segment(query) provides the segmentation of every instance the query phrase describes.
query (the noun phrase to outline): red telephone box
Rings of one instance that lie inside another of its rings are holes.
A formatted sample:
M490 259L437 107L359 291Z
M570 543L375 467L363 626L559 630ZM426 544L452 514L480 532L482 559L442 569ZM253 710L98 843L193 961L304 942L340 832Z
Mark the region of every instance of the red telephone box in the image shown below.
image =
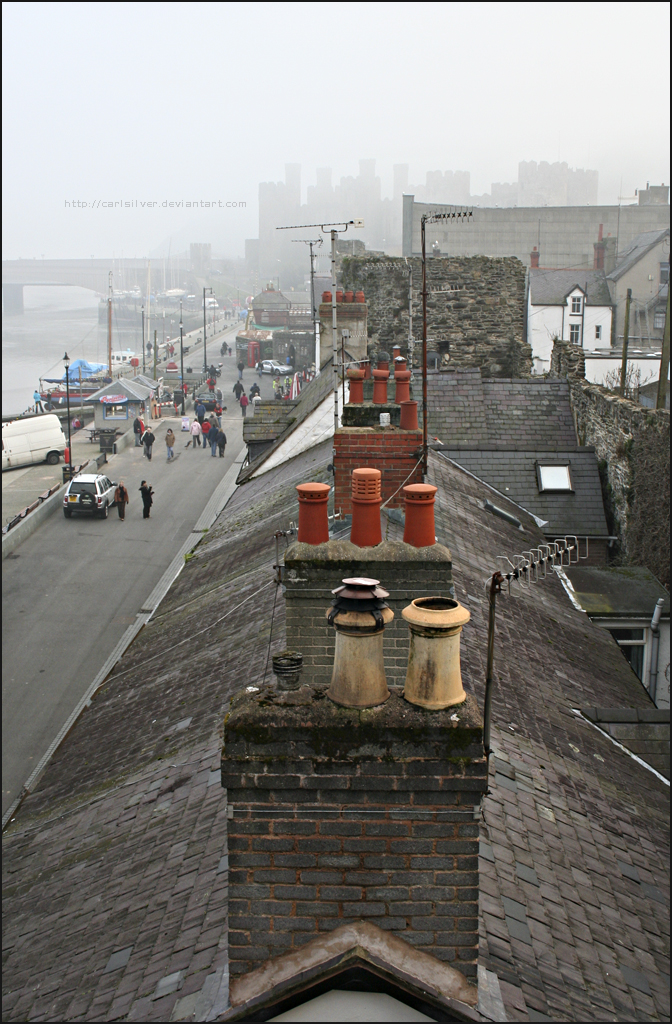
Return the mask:
M247 362L248 367L255 367L260 360L261 356L260 349L260 343L257 341L248 341Z

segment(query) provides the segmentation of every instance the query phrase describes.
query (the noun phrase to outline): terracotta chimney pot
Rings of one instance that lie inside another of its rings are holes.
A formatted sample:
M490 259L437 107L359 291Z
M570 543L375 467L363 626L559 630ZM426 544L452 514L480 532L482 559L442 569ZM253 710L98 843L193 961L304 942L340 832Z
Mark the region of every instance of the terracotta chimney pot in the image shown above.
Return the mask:
M394 372L407 370L407 359L401 355L394 356Z
M382 471L371 468L358 468L353 471L352 478L352 523L350 539L352 543L360 547L370 547L376 546L382 542L380 516Z
M368 358L360 361L360 368L364 370L364 379L367 380L371 379L372 370L371 366L371 362Z
M418 416L417 412L418 404L415 400L400 402L401 407L400 422L400 429L405 430L412 430L416 431L419 429L418 424Z
M434 545L435 541L434 505L437 487L427 484L412 484L404 487L403 492L405 503L405 517L404 542L419 548Z
M403 369L395 371L395 403L399 404L410 400L410 387L411 371Z
M327 509L330 486L326 484L313 482L297 485L296 489L298 493L299 509L298 541L314 545L329 541L328 513Z
M394 345L392 351L392 356L395 360L400 357L401 357L401 347L398 345Z
M355 296L354 301L357 303L365 303L365 297L364 292L360 290L355 292Z
M387 383L390 375L388 369L376 369L372 371L373 379L374 377L373 404L387 404Z
M365 376L365 370L350 368L346 371L349 382L349 404L362 404L364 400L363 393L363 383Z

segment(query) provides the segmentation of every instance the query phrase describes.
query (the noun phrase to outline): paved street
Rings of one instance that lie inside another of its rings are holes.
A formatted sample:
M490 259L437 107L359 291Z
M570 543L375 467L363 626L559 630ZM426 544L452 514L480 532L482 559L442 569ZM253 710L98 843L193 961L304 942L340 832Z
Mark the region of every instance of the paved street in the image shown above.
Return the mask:
M75 706L192 529L212 493L242 447L242 416L231 391L236 375L234 358L225 359L220 383L228 409L222 421L228 440L226 459L213 458L201 449L186 449L187 435L180 433L180 419L164 419L154 425L157 440L151 464L133 446L111 459L106 470L112 481L124 480L132 500L122 523L113 509L107 521L77 515L67 521L59 510L3 562L3 811L11 803ZM144 478L154 487L155 499L150 520L143 520L138 487ZM166 464L164 436L170 422L177 436L175 463ZM247 368L244 381L247 390L256 376ZM263 379L263 394L271 391L270 378Z

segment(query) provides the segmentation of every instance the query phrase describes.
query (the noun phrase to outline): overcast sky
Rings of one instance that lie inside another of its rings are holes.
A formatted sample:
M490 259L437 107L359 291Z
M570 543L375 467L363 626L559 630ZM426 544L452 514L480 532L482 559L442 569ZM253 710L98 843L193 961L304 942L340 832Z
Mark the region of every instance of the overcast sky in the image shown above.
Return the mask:
M472 193L488 192L492 181L516 181L519 160L557 161L600 171L600 202L613 203L649 182L669 183L669 5L665 3L167 3L8 3L3 3L4 99L4 257L144 256L173 240L173 252L188 240L223 241L214 247L232 256L242 254L244 237L256 237L258 182L283 179L285 162L302 163L302 188L314 183L316 166L332 166L335 179L358 172L358 159L376 158L384 195L391 193L393 163L410 163L410 182L421 183L427 170L470 170ZM241 201L248 205L193 214L183 209L98 209L65 207L71 201Z

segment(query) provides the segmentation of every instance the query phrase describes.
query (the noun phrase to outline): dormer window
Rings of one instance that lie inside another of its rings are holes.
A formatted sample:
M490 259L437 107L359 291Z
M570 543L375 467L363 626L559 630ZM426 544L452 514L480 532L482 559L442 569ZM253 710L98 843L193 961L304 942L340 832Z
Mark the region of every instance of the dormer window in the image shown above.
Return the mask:
M571 311L572 315L581 314L582 310L582 296L572 296L571 303Z
M573 491L570 474L570 469L569 464L550 464L536 463L538 487L540 492L552 491L559 492L569 492Z

